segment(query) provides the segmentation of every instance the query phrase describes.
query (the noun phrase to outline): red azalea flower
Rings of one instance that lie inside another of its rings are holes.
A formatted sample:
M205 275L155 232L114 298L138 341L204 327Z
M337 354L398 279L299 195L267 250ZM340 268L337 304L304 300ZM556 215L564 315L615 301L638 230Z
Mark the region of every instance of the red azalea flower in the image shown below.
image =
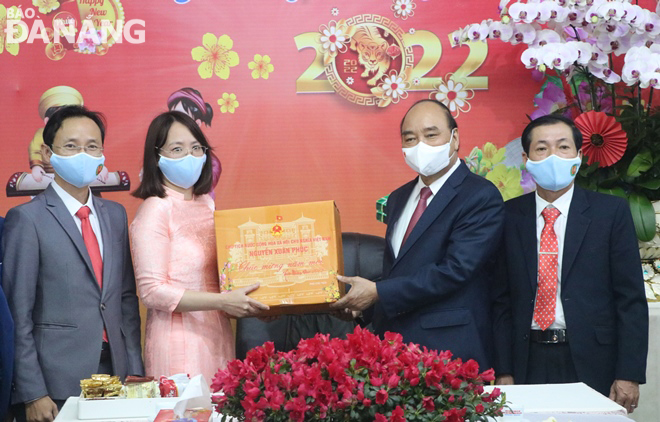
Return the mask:
M387 391L383 390L378 390L376 394L376 400L375 398L376 403L380 405L384 405L386 402L389 396Z
M398 404L394 410L393 410L390 418L390 422L405 422L406 420L404 416L404 411Z
M383 415L379 413L376 413L375 416L375 422L387 422L387 418Z
M475 406L475 412L477 412L479 414L483 413L485 409L483 405L481 404L477 404L479 405Z
M628 138L626 133L614 117L609 116L602 112L589 111L579 115L575 120L575 124L581 132L583 136L583 143L582 148L583 152L588 158L587 163L590 165L595 162L599 162L599 167L605 167L610 166L619 161L626 151Z
M433 412L431 411L435 410L435 406L434 401L432 397L424 397L423 400L423 408L429 412Z

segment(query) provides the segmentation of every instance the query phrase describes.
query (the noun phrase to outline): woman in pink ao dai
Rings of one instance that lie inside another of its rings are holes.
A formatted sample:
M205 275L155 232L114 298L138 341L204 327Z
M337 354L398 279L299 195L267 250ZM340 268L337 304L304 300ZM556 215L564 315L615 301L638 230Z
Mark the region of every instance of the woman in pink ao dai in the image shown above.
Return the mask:
M146 374L156 377L185 373L194 376L201 373L209 384L217 371L235 356L235 347L229 317L255 316L269 307L247 296L257 285L220 294L213 213L214 203L209 194L212 184L211 148L202 131L190 117L183 113L172 111L160 115L153 120L147 134L145 145L142 183L132 195L144 199L130 228L131 248L139 296L148 310L146 323L145 360Z

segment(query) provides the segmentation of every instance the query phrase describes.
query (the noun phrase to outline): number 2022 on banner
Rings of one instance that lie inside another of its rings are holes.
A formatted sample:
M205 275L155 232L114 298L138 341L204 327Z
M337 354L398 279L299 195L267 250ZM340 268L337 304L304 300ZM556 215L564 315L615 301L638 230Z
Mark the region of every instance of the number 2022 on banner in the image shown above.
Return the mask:
M342 86L357 96L372 97L369 88L378 82L364 84L366 80L374 76L366 70L365 59L361 60L357 58L361 52L356 50L352 57L336 57L328 67L329 72L324 65L324 53L321 47L321 32L305 32L294 37L298 52L309 47L317 51L313 61L296 81L296 93L332 93L338 91L329 79L317 79L324 73L333 73L339 68L343 74L335 79L342 81ZM412 61L412 46L420 46L423 51L422 56L412 68L408 82L410 83L408 91L430 91L435 90L443 78L425 76L439 65L442 54L442 45L440 40L432 31L418 30L413 33L403 33L397 25L388 20L389 27L370 23L372 36L382 41L382 34L389 38L394 38L394 42L402 47L401 52L402 56L411 55L398 61L402 68ZM466 59L458 69L453 72L453 79L465 79L467 89L480 90L488 90L488 76L470 76L483 65L488 53L487 42L465 42L461 46L470 48ZM376 59L383 56L382 52L375 51L370 57ZM391 60L385 64L390 66L385 73L391 69L400 70L394 68L395 61ZM448 39L452 47L456 46L450 34ZM355 102L368 105L374 102ZM366 72L361 74L362 67ZM377 33L373 28L379 28ZM361 24L363 27L370 24ZM362 84L362 90L358 85Z

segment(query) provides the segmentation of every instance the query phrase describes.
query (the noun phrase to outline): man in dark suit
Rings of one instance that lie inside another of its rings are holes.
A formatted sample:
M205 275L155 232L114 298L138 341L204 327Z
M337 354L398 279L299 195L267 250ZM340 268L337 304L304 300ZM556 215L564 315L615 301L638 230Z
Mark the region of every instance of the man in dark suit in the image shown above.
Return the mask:
M6 298L1 287L0 288L0 421L4 421L6 414L8 410L11 390L14 349L14 337L13 322ZM4 220L4 218L0 217L0 286L2 281L2 249L1 244Z
M120 204L92 196L89 185L101 171L104 163L103 146L105 127L100 115L78 106L66 106L52 115L44 130L43 156L55 169L55 182L30 202L11 209L6 217L3 244L4 257L3 284L15 324L15 356L13 401L18 420L39 421L52 421L67 398L81 394L79 381L95 373L109 373L121 376L143 374L140 338L140 319L128 239L126 211Z
M498 278L494 311L498 382L528 384L583 382L632 411L637 406L639 395L638 383L644 383L648 343L648 315L636 235L628 204L622 198L584 190L574 185L574 179L581 162L582 135L570 119L549 114L528 124L521 138L524 162L537 184L537 191L509 201L505 204L505 228L502 249L502 270Z
M412 342L437 350L450 350L456 357L476 359L483 371L491 366L489 351L492 338L489 289L490 272L486 265L500 240L503 223L503 204L501 195L492 183L472 173L458 157L459 135L456 123L449 111L442 103L431 100L423 100L410 107L401 124L402 147L406 162L418 173L418 177L391 193L387 202L388 221L382 280L377 283L358 277L338 277L351 285L351 289L334 307L359 311L368 310L364 315L372 321L376 333L381 334L390 331L402 334L405 342Z

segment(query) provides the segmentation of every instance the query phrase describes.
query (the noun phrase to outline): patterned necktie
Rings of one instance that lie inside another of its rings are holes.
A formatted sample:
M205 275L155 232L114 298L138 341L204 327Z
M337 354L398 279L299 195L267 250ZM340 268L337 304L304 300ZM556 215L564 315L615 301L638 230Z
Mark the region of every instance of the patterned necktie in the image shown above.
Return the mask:
M103 263L97 238L92 228L89 216L91 212L90 208L87 206L83 206L74 214L80 219L81 223L82 237L91 260L92 265L96 279L100 289L102 289L103 283L102 277L103 271ZM106 330L104 328L103 335L104 341L108 341Z
M407 239L423 213L427 207L427 199L431 196L432 192L430 188L425 186L421 189L420 194L420 198L409 223L402 242L401 246L402 248Z
M542 212L545 223L541 235L539 257L538 284L536 302L534 310L534 320L542 330L546 330L555 320L555 316L558 276L558 243L556 234L554 228L554 224L560 214L559 209L546 207Z

